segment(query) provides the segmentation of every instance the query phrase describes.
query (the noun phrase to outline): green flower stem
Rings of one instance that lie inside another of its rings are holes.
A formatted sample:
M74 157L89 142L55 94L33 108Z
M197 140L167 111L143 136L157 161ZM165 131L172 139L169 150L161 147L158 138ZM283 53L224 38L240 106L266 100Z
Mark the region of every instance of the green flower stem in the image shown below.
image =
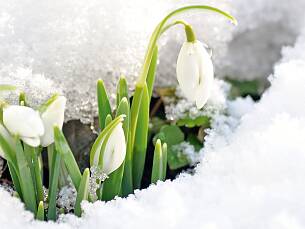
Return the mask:
M82 212L81 206L81 202L84 200L88 200L89 192L89 182L90 172L88 168L87 167L84 171L81 179L80 184L77 190L77 195L74 210L75 215L79 217L81 216Z
M44 221L44 206L43 201L40 201L38 207L36 217L37 220Z
M139 189L141 185L141 182L143 174L145 162L147 146L148 129L149 119L149 111L150 99L148 89L146 85L145 84L144 88L141 101L139 113L137 123L135 139L133 150L133 166L132 170L133 174L133 181L134 189Z
M105 201L108 201L113 199L114 197L119 195L121 190L122 183L124 170L125 160L120 167L115 171L110 174L108 178L104 181L102 189L102 194L101 199ZM128 135L130 122L129 121L129 116L130 110L129 103L126 97L123 97L117 109L117 113L116 115L117 117L123 114L123 115L127 116L124 119L123 124L123 128L126 142L128 142Z
M50 172L52 168L52 161L55 148L54 144L52 144L48 146L47 148L48 162L48 166ZM51 177L49 176L49 183L51 183L51 179L50 179Z
M64 162L73 183L73 184L77 190L78 189L81 179L82 176L76 161L72 152L62 132L59 128L55 126L54 129L55 145L56 151L54 152L58 151L62 158ZM51 166L54 167L54 165Z
M39 160L37 153L37 151L33 148L32 152L31 150L32 155L32 159L34 171L34 178L36 182L34 183L36 183L37 201L38 203L44 199L43 191L43 187L41 173L42 175L41 170Z
M98 80L97 85L97 96L98 104L99 122L100 128L102 131L105 127L105 120L108 114L110 114L111 116L112 110L111 112L111 107L107 93L105 87L103 80Z
M50 179L48 197L48 215L47 213L48 220L52 220L55 221L56 219L56 198L58 187L58 182L60 170L60 165L61 157L60 153L55 150L53 152L52 165L51 170L49 167L50 171Z
M19 180L21 189L22 190L23 198L26 208L36 214L37 208L36 196L33 181L31 176L31 172L24 153L21 143L18 137L16 139L16 154L17 162L19 170L20 178Z
M146 54L144 59L144 63L142 68L141 73L139 76L138 82L142 83L146 82L146 80L148 73L149 68L152 58L154 49L160 36L162 33L163 28L166 24L168 20L172 18L172 17L190 10L196 10L194 9L203 10L209 10L220 14L224 16L230 20L233 24L237 24L237 20L232 16L230 14L216 8L210 6L202 5L193 5L184 7L175 10L170 13L158 24L153 33L150 40Z

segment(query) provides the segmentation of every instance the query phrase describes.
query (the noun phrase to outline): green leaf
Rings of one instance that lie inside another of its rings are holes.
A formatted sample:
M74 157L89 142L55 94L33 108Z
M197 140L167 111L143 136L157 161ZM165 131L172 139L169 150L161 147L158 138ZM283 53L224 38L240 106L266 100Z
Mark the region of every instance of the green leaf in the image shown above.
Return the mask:
M43 201L40 201L38 207L36 217L37 220L44 221L44 206Z
M41 105L40 106L38 109L39 112L41 113L45 112L50 105L57 99L59 95L57 94L52 95L46 102L45 102Z
M137 124L133 152L133 165L132 169L133 175L133 184L135 189L139 189L141 185L142 176L143 176L145 162L147 146L148 131L149 117L149 103L150 99L147 86L145 84L142 96Z
M128 86L126 78L124 75L122 75L119 80L119 82L117 86L117 93L116 102L117 108L118 108L121 101L124 97L126 97L128 101L129 100L128 91Z
M11 162L7 161L8 166L11 177L14 185L15 189L17 192L20 198L20 199L24 201L24 200L21 187L19 180L20 174L19 176L19 171L15 169L15 167Z
M58 151L62 158L65 163L67 169L73 183L76 189L78 188L81 180L81 173L78 166L73 154L66 140L64 135L61 130L57 127L55 125L54 130L54 134L56 151ZM53 162L52 163L52 167L54 167Z
M157 183L158 180L163 180L163 169L162 152L162 148L161 141L158 139L156 142L154 154L153 163L151 178L151 183Z
M12 85L0 84L0 92L3 91L10 91L15 90L18 88Z
M112 115L110 114L112 113L111 109L111 106L109 100L109 98L106 91L103 80L99 79L97 83L97 94L98 106L99 122L100 128L102 131L105 127L105 120L108 114Z
M102 191L102 195L101 199L105 201L107 201L111 200L116 196L120 194L123 177L125 161L124 161L120 167L115 171L110 174L108 178L104 181ZM126 97L123 97L118 107L116 116L118 117L122 114L126 116L124 119L123 124L123 128L126 142L128 142L129 124L129 115L130 109L128 101ZM129 162L126 163L130 163L130 160Z
M26 100L26 96L24 92L21 92L19 95L19 104L23 106L27 106Z
M77 194L74 211L75 215L79 217L81 216L82 212L81 206L81 202L84 200L88 200L89 182L90 172L88 168L87 167L84 171L84 172L81 179L80 185L77 190Z
M52 168L49 168L50 180L48 196L48 212L47 217L48 215L48 220L52 220L55 221L56 219L56 199L58 187L58 184L60 169L61 155L56 149L53 153L52 164Z
M167 165L167 145L165 142L162 146L162 159L163 165L162 163L163 168L162 173L162 180L164 181L166 179Z
M207 128L210 127L210 117L206 116L201 116L199 117L194 118L196 119L189 118L191 117L186 117L182 119L177 120L177 125L180 126L185 126L189 128L191 128L197 126L203 126Z
M149 101L152 95L154 82L155 80L155 74L157 66L158 54L158 48L157 44L154 48L152 57L150 65L148 71L147 77L146 79L148 91L149 99Z
M175 170L186 166L189 165L189 160L187 156L182 152L178 150L175 147L171 146L170 146L168 150L168 163L169 167L171 170Z
M123 178L122 182L121 193L123 197L127 197L129 194L133 193L133 189L132 170L132 144L130 138L131 140L131 134L129 130L128 137L127 147L125 160L124 167L124 171Z
M178 126L174 125L164 125L160 130L159 134L154 137L154 143L160 136L160 140L163 142L167 143L167 144L169 147L173 145L181 143L184 139L184 134Z
M34 184L31 176L31 172L28 164L20 141L19 138L16 138L16 155L19 172L20 176L19 179L21 190L22 190L23 198L26 208L36 214L37 208L36 197L35 193Z

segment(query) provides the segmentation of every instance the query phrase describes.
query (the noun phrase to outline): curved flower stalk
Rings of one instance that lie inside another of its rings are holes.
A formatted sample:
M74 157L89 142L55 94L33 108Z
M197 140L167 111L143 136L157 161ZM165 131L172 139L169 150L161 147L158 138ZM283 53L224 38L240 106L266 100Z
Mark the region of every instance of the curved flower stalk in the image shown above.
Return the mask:
M15 136L19 136L21 140L31 146L36 147L40 145L40 137L42 137L44 133L44 126L42 121L38 112L33 109L29 107L14 105L9 105L3 108L3 121L4 125L11 134Z
M184 42L179 54L177 62L177 78L182 91L188 100L195 101L198 109L203 107L207 101L210 95L214 78L214 74L213 65L209 54L202 43L197 40Z

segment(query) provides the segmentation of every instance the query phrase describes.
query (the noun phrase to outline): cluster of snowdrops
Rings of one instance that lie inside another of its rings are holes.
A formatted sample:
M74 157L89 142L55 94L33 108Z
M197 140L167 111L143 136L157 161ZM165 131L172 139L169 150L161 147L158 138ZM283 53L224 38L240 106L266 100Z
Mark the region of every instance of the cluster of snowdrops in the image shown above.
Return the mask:
M235 19L227 13L213 7L201 5L193 5L180 8L167 15L156 27L151 37L139 78L136 83L134 93L130 97L126 79L122 76L119 80L117 88L116 105L112 107L102 80L97 83L98 114L100 131L90 151L90 167L81 172L62 131L66 101L65 96L55 95L35 110L27 103L25 94L21 93L19 97L19 105L9 105L6 101L0 100L0 156L6 159L16 194L24 203L26 208L34 213L37 219L44 220L56 220L58 213L56 203L59 180L68 176L77 191L74 212L78 217L82 214L81 204L83 200L91 201L102 200L107 201L119 196L123 197L132 193L140 187L144 169L147 146L147 140L149 121L149 111L158 57L158 39L166 30L176 25L182 25L185 30L187 41L183 44L177 60L177 79L180 87L186 98L195 103L198 109L204 106L209 97L214 77L213 65L210 56L203 43L197 40L194 32L191 26L183 20L169 21L172 17L190 10L210 10L226 17L232 22L236 23ZM166 176L167 160L167 144L157 140L155 146L151 179L151 183L155 183L159 180L164 180ZM48 189L43 186L42 153L48 153L49 182ZM14 88L7 85L1 85L0 90L9 90Z

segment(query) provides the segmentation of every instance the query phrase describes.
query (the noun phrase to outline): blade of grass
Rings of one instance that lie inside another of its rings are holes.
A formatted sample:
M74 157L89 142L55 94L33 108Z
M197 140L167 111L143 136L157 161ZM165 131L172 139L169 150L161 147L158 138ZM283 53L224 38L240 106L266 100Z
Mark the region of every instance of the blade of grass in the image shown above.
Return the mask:
M133 181L134 189L139 189L141 185L141 182L143 174L145 162L147 146L148 129L149 119L149 102L150 98L149 95L148 88L145 84L144 88L141 101L138 119L137 122L136 132L134 145L133 152L133 170L132 168L133 176Z
M74 156L66 140L64 135L61 130L57 127L55 125L54 130L55 143L56 151L58 151L62 158L65 163L67 169L73 183L76 189L78 188L80 183L81 179L82 176ZM52 167L54 166L53 164Z
M108 201L112 199L120 194L123 176L125 160L120 167L115 171L109 175L109 178L108 178L104 181L102 191L102 195L101 199L105 201ZM127 117L124 118L123 124L123 128L126 142L128 142L129 122L129 114L130 110L128 101L126 97L124 97L120 103L118 107L116 116L118 117L119 116L123 114Z
M104 84L103 80L98 80L97 85L97 94L98 106L99 122L100 128L102 131L105 127L105 120L108 114L112 115L111 114L111 108L109 100Z
M164 181L166 179L167 167L167 145L165 142L162 146L162 160L163 164L162 175L162 180Z
M80 185L77 190L77 195L75 205L74 212L76 216L80 217L82 213L81 204L82 201L84 200L88 200L89 181L90 174L89 168L85 169L81 179Z
M60 169L61 154L55 150L53 151L52 166L49 173L50 175L50 179L48 197L48 212L47 216L48 220L52 220L55 221L56 219L56 197L58 188L58 184Z

